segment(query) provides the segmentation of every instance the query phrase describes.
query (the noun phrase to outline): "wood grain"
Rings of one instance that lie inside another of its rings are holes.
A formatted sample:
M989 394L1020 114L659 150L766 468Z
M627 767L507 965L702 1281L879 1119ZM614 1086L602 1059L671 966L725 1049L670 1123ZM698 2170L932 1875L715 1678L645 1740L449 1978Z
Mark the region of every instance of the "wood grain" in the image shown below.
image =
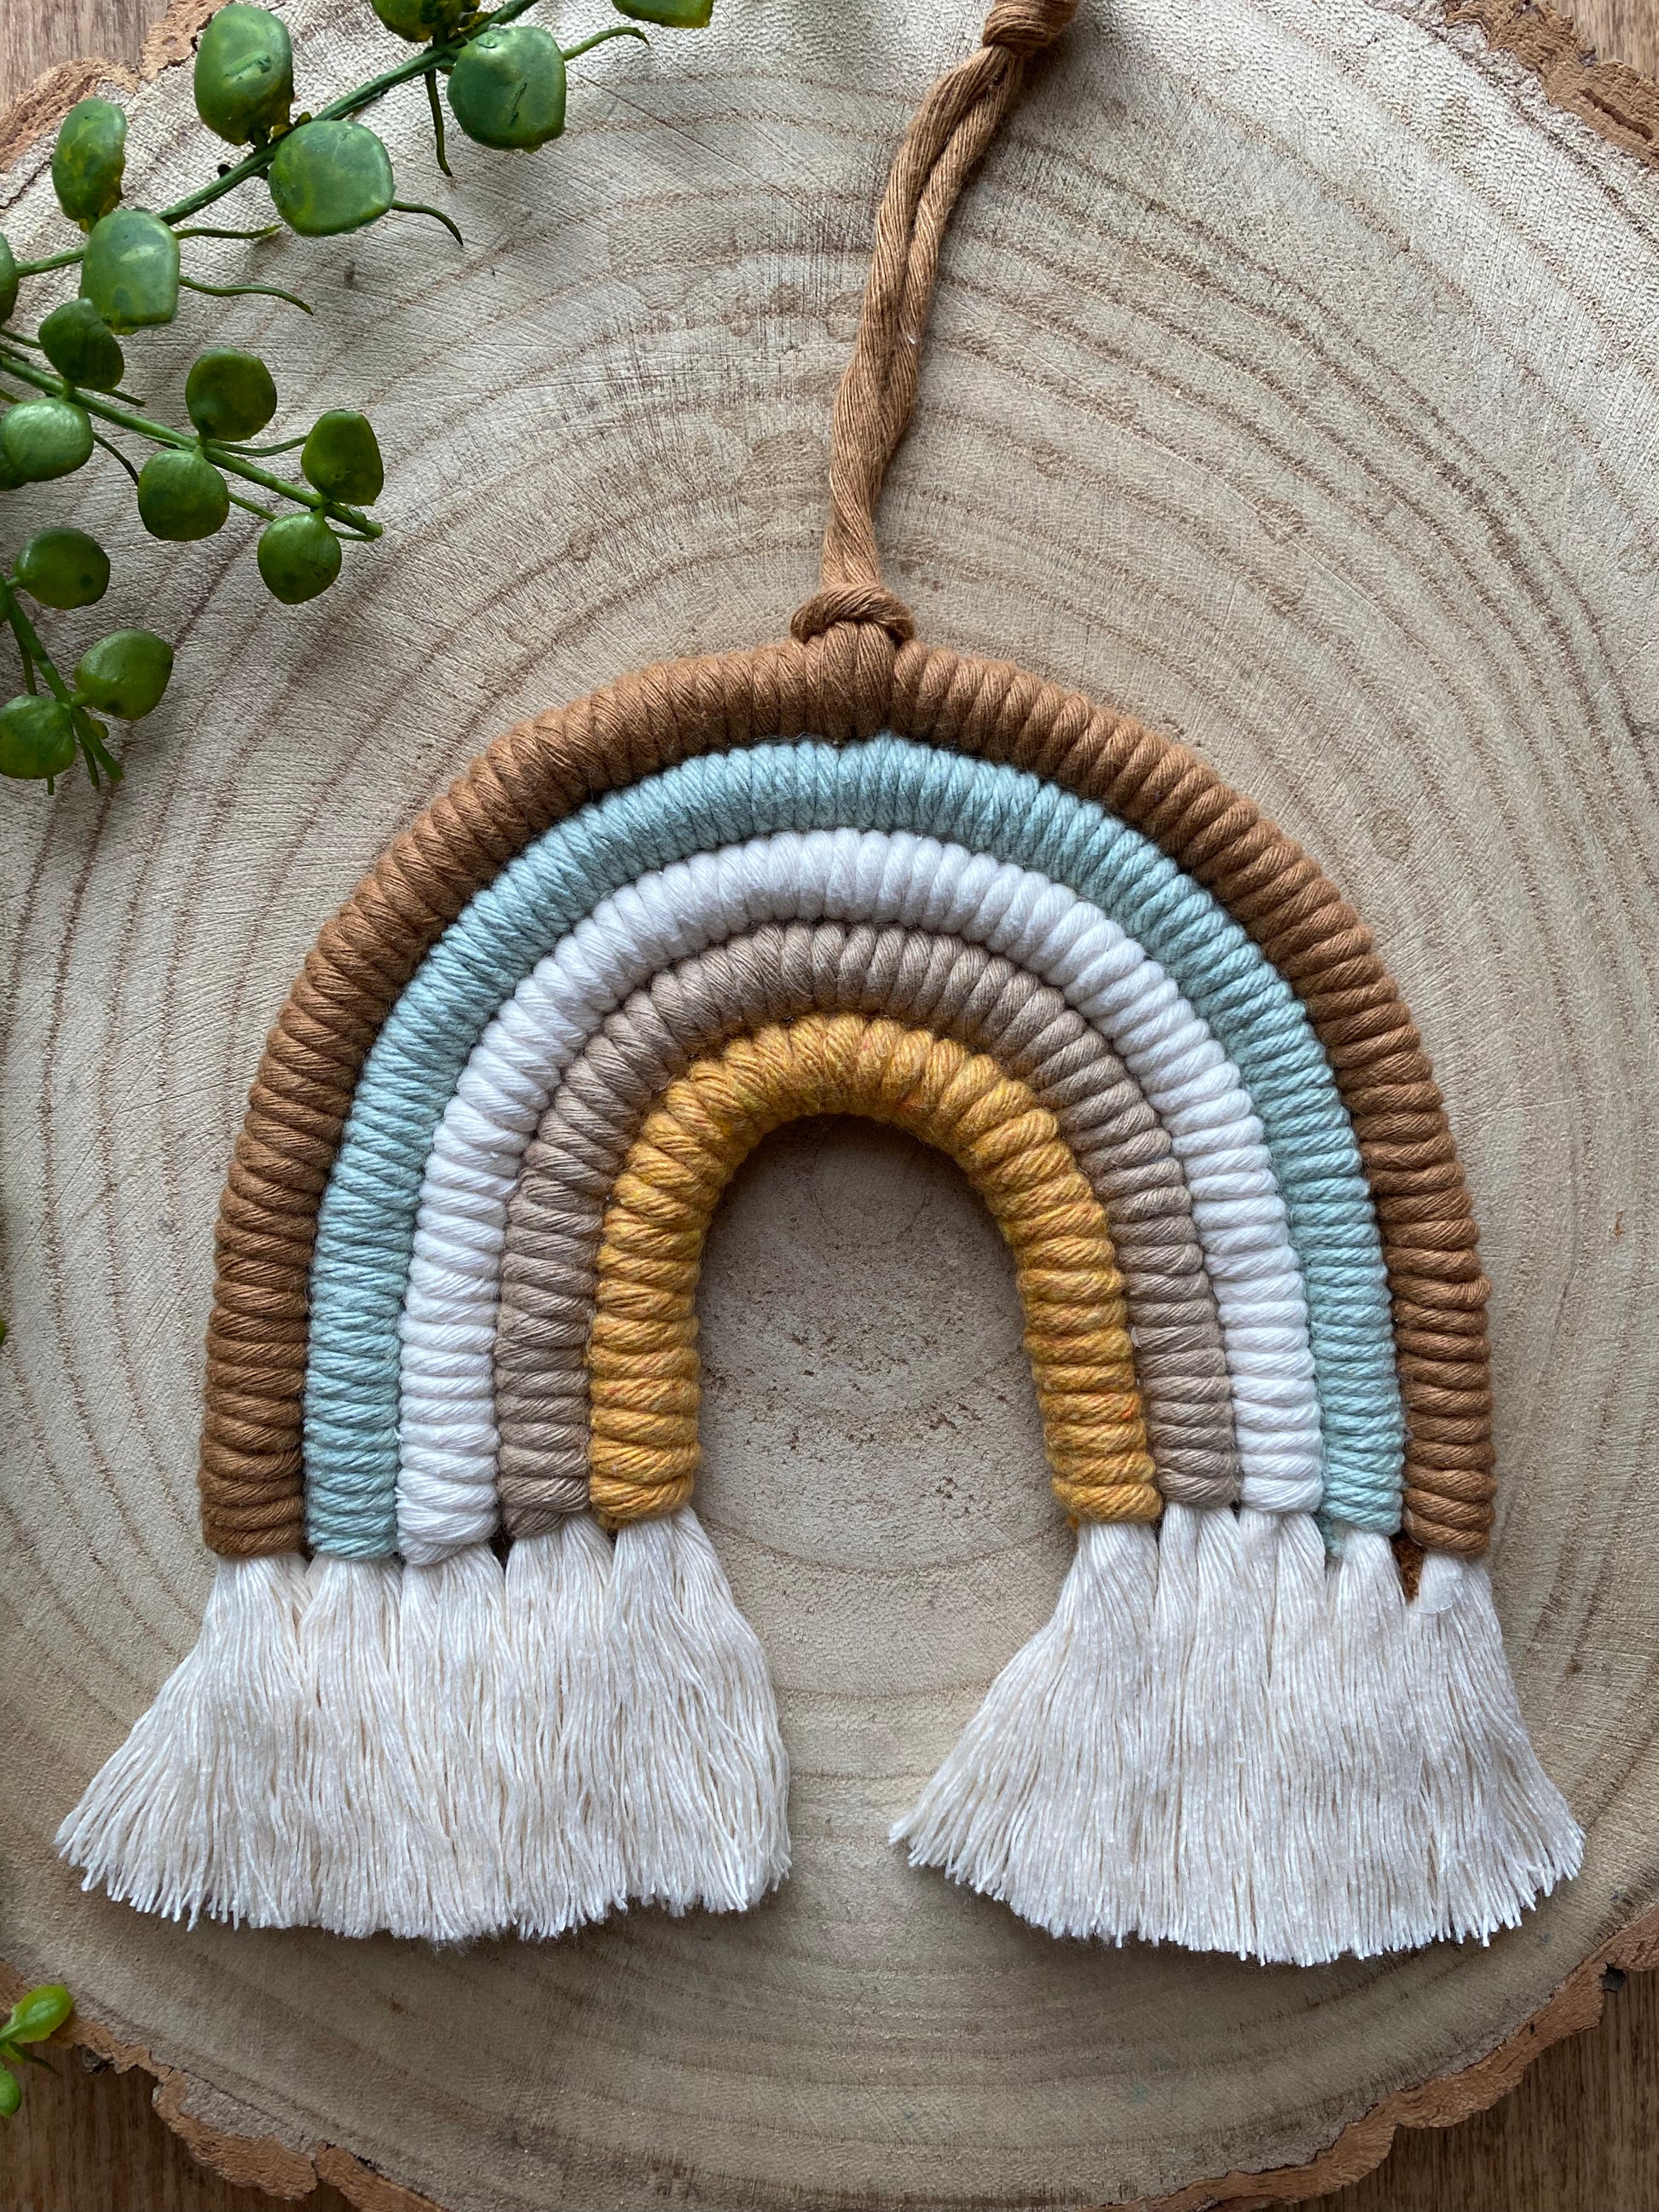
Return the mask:
M1659 78L1659 9L1651 0L1582 0L1582 4L1571 11L1585 45L1607 60L1622 64L1650 79Z
M458 283L406 241L365 240L329 301L332 349L279 333L285 393L340 398L354 329L406 458L396 544L327 616L283 631L199 548L174 573L175 626L191 631L191 679L134 759L157 772L106 808L72 805L20 853L30 988L17 997L8 1076L28 1477L9 1530L19 1726L32 1755L18 1805L4 1948L23 1965L76 1963L103 2017L179 2064L215 2154L265 2124L290 2190L319 2133L429 2186L450 2202L641 2201L678 2180L717 2203L783 2202L733 2168L732 2085L767 2083L748 2124L822 2203L854 2185L939 2190L945 2160L972 2152L972 2188L1128 2193L1245 2163L1291 2162L1401 2084L1478 2056L1651 1892L1642 1528L1620 1519L1633 1383L1651 1355L1616 1341L1642 1257L1646 1137L1621 1078L1651 998L1639 929L1651 856L1636 733L1657 721L1633 639L1653 511L1599 448L1603 416L1650 420L1641 377L1508 331L1516 281L1529 311L1630 320L1629 225L1650 260L1651 193L1547 111L1516 105L1513 80L1401 18L1333 21L1288 48L1320 94L1300 111L1345 113L1346 152L1327 165L1255 78L1230 99L1208 52L1142 10L1050 79L971 204L947 276L921 429L888 505L897 578L932 634L1018 653L1168 722L1172 716L1335 866L1382 931L1451 1084L1505 1303L1511 1507L1500 1553L1522 1692L1598 1850L1578 1891L1491 1955L1333 1973L1316 1990L1210 1963L1042 1956L996 1915L916 1884L868 1850L868 1803L966 1692L982 1620L1043 1610L1059 1556L969 1486L963 1460L1000 1463L1041 1491L1027 1407L986 1410L979 1378L1004 1377L1007 1293L954 1186L911 1156L775 1147L727 1218L710 1341L729 1346L720 1536L778 1662L799 1756L802 1872L746 1927L640 1921L548 1955L461 1959L204 1932L192 1939L75 1901L39 1842L73 1776L112 1740L192 1632L202 1580L188 1534L205 1225L253 1047L307 936L391 824L518 708L653 652L779 627L805 584L819 499L821 411L844 343L872 196L898 119L961 26L903 18L856 46L792 22L763 62L714 42L640 86L611 74L551 211L525 165L466 177L468 228L514 240ZM812 1397L805 1478L789 1353L756 1359L757 1318L817 1312L810 1261L757 1312L742 1285L811 1219L849 1278L818 1321L827 1353L945 1304L958 1354L912 1345L923 1398L975 1428L950 1450L885 1403L849 1433L832 1395ZM933 1572L956 1559L925 1638L884 1589L894 1547L921 1540ZM618 2136L674 2118L646 2158L595 2167L572 2105L608 2091ZM1387 118L1402 162L1381 200L1350 205L1332 185ZM1255 215L1253 262L1194 180L1223 175ZM190 143L164 85L144 107L162 173ZM1597 1466L1565 1552L1550 1517L1595 1435ZM488 395L487 422L434 420L455 363ZM469 2067L434 2073L424 2024L465 2020ZM1509 259L1510 289L1479 264L1436 192ZM1533 1384L1565 1326L1574 1347L1571 1399ZM1374 106L1326 63L1375 40ZM847 1491L864 1516L817 1525L802 1481ZM1046 2130L1035 2185L1006 2176L1036 2111ZM871 1225L905 1217L926 1232L870 1265ZM767 1594L777 1527L799 1634ZM1467 369L1507 352L1516 388L1471 387ZM800 2043L799 1976L816 1984L821 2045ZM1381 264L1405 335L1367 301ZM1609 1315L1605 1339L1570 1318L1589 1300ZM319 75L350 64L319 26Z
M0 15L0 109L21 97L43 76L78 62L101 58L135 71L140 67L146 38L162 12L157 0L14 0ZM1650 79L1659 78L1659 0L1582 0L1576 8L1555 19L1568 26L1571 49L1585 58L1622 66ZM1534 18L1551 19L1553 10L1528 4L1523 12Z
M1659 2066L1659 1976L1644 1972L1609 1992L1598 2028L1567 2038L1538 2055L1516 2089L1462 2124L1402 2129L1385 2163L1352 2186L1306 2201L1310 2212L1652 2212L1659 2204L1659 2129L1656 2128L1655 2068ZM299 2199L232 2184L197 2160L155 2108L153 2078L140 2066L122 2071L106 2059L71 2050L54 2056L58 2077L34 2076L23 2117L7 2130L0 2172L0 2212L361 2212L362 2183L356 2203L327 2180Z
M0 15L0 106L10 104L45 74L80 58L106 58L136 70L145 37L163 10L154 0L29 0L29 4L9 6Z

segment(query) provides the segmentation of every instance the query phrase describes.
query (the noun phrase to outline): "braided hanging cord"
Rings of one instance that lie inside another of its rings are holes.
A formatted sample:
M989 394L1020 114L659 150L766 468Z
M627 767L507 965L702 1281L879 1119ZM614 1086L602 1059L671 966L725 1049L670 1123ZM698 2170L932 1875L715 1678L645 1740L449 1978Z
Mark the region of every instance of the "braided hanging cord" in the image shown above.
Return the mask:
M965 182L1020 94L1028 59L1054 42L1071 22L1077 0L998 0L986 22L981 45L969 58L939 79L922 100L893 164L880 204L860 324L831 416L829 516L823 548L820 590L794 614L791 633L803 644L836 623L878 624L901 643L915 635L911 612L884 586L875 530L875 510L884 474L907 429L915 404L921 348L948 221Z
M957 1042L883 1018L810 1015L788 1026L769 1025L700 1061L671 1086L633 1144L605 1216L588 1354L592 1409L590 1492L594 1509L611 1524L671 1513L690 1498L699 1460L696 1291L709 1221L732 1174L765 1135L792 1119L827 1113L855 1113L903 1128L945 1151L966 1172L1012 1247L1054 1492L1072 1514L1099 1521L1154 1522L1161 1510L1134 1376L1122 1288L1105 1218L1048 1115L1025 1085Z

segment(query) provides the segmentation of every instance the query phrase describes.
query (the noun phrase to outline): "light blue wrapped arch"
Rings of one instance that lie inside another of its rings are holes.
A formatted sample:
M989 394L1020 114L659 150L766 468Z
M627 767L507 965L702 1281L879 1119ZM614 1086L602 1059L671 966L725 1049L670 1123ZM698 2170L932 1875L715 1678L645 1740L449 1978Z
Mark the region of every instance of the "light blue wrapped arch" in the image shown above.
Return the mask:
M1060 786L1018 770L887 735L842 748L811 740L767 744L695 758L605 796L548 830L515 857L437 940L391 1011L366 1060L320 1209L313 1272L304 1428L308 1536L319 1551L371 1559L395 1550L399 1328L422 1181L438 1121L479 1036L526 973L599 901L640 876L698 853L786 829L908 830L1039 872L1100 907L1170 972L1237 1066L1263 1127L1306 1285L1325 1463L1326 1520L1390 1533L1399 1525L1404 1431L1382 1244L1358 1145L1328 1062L1296 993L1212 895L1139 832Z

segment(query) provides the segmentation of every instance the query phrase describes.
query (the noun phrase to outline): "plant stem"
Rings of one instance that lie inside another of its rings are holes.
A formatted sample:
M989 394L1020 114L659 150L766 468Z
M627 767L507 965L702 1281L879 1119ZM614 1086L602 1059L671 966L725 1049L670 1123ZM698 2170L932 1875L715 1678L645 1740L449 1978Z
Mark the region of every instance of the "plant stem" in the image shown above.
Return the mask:
M179 281L182 287L202 294L221 297L249 296L256 295L274 297L293 305L310 315L314 312L308 304L294 294L276 287L259 285L214 285L181 275Z
M31 661L45 678L54 696L65 706L71 705L71 694L21 605L10 581L0 574L0 605L27 666Z
M122 779L125 770L102 742L106 732L84 707L79 706L22 609L9 580L0 573L0 610L10 628L23 662L28 690L35 692L34 671L38 668L53 695L70 713L76 740L87 764L89 777L94 787L99 787L100 769L112 783ZM27 2051L18 2051L14 2057L26 2057Z
M465 239L459 228L451 218L441 210L429 204L395 199L390 203L390 210L425 216L436 221L449 231L458 244L465 247Z
M25 687L32 696L38 691L34 658L30 648L25 624L5 579L0 576L0 592L4 598L4 611L22 662Z
M95 431L93 434L95 443L113 458L126 472L136 487L138 480L138 472L131 461L112 442Z
M19 277L44 273L79 263L83 258L84 247L67 250L56 255L15 264L14 274Z
M279 496L314 509L364 540L376 539L383 534L382 526L360 510L328 500L307 484L292 483L261 468L228 447L221 447L111 404L100 395L75 388L74 401L96 419L162 446L187 450L198 446L216 465ZM54 397L62 397L66 389L63 380L40 371L0 348L0 372Z
M617 37L630 37L649 45L648 36L635 24L624 23L608 27L591 34L571 47L561 50L563 60L567 63Z
M428 72L425 80L431 119L434 136L436 161L441 173L447 178L453 178L447 158L445 124L436 82L436 72Z
M287 452L303 446L307 441L308 433L295 437L264 446L257 446L238 441L216 441L222 451L252 458L261 458Z

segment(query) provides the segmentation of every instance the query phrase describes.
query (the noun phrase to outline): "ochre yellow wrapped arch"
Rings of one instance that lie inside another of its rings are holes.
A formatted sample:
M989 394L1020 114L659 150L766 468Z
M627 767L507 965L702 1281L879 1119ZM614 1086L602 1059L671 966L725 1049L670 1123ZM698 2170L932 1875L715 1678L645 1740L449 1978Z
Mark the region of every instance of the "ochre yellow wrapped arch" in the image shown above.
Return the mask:
M985 1201L1013 1253L1024 1329L1056 1496L1079 1519L1152 1522L1161 1510L1134 1373L1123 1292L1105 1216L1049 1115L1025 1085L954 1041L878 1018L810 1016L738 1038L671 1085L630 1149L605 1220L588 1358L591 1377L591 1498L602 1520L611 1525L671 1512L689 1501L699 1459L696 1291L708 1226L730 1177L763 1137L792 1120L820 1114L863 1115L915 1134L952 1157Z

